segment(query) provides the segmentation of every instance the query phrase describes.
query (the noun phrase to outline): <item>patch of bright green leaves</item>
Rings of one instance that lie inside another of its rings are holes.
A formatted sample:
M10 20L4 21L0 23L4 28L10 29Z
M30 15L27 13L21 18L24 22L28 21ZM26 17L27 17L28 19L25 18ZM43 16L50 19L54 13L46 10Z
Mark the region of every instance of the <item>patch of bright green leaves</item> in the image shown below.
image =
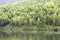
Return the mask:
M60 17L59 19L60 15L60 9L59 5L55 2L46 2L44 3L32 4L26 5L28 4L24 5L20 5L19 3L12 4L14 3L7 5L9 4L1 6L0 7L0 26L4 26L9 24L10 25L20 26L23 25L31 25L31 26L35 25L43 27L41 26L45 25L49 25L60 26Z

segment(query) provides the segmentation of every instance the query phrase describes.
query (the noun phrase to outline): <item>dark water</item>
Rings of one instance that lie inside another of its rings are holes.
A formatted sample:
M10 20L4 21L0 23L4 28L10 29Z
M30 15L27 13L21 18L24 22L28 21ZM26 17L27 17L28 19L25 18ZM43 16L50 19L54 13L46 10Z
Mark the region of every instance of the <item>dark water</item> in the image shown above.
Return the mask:
M16 33L15 35L15 32L12 36L12 33L10 36L5 33L2 33L5 35L0 36L0 40L60 40L60 34L53 34L47 35L45 35L49 33L44 32L37 32L39 33L34 34L36 33Z

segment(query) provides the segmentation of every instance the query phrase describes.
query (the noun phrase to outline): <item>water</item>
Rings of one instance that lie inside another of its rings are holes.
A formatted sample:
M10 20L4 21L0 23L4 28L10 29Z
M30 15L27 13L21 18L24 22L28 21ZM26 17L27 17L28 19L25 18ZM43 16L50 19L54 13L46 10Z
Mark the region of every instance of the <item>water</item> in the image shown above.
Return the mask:
M9 34L10 33L7 33L3 32L1 36L0 34L0 40L60 40L60 32L56 31L58 32L53 31L43 30L44 29L38 30L36 30L34 29L30 31L29 29L25 31L22 29L24 31L20 32L13 32ZM20 29L19 28L19 30L20 30Z

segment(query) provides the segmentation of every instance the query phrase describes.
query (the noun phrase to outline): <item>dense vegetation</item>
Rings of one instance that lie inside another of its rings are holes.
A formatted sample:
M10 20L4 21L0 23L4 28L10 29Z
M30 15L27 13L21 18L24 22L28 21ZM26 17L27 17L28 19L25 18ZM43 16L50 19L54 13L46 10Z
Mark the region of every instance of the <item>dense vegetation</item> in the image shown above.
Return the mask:
M37 30L34 29L46 28L52 28L53 29L53 27L57 27L60 26L60 2L59 1L55 1L43 2L35 2L35 1L31 3L30 2L26 3L28 2L23 2L21 3L19 2L7 4L0 6L0 29L2 27L2 30L5 32L9 34L12 33L12 34L14 33L23 32L21 31L26 31L26 30L31 28L32 29L35 31ZM53 31L57 32L57 29L54 29ZM40 35L42 35L38 33L38 32L36 33ZM28 32L30 31L29 29ZM50 31L49 33L51 33ZM20 29L21 28L23 29ZM44 30L45 29L43 29L43 30ZM49 30L50 29L48 29L48 30ZM25 33L24 32L24 34L25 34ZM23 35L23 34L22 33L22 35ZM47 33L47 35L48 35L48 34ZM40 36L39 35L39 37L40 37ZM42 39L43 39L43 38L42 37ZM0 30L0 31L1 31L1 30Z
M52 26L52 25L56 26L60 26L60 18L59 20L60 14L60 5L59 5L55 2L45 2L47 3L42 3L36 4L38 3L34 4L26 5L28 4L24 5L23 4L21 5L18 3L14 4L16 5L13 4L0 6L0 26L5 26L9 24L10 25L18 26L25 25L33 25L31 26L36 25L40 25L38 26L42 27L42 25L48 25Z

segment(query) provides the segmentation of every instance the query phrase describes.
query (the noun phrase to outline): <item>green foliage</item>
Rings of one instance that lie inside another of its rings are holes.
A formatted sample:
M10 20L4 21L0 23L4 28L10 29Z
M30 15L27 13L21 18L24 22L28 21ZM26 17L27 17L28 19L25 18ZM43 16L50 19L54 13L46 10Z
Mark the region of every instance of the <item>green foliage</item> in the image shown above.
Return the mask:
M28 38L27 37L31 37L31 38L29 39L30 40L30 39L33 40L33 39L36 40L34 39L35 36L38 38L38 40L55 40L55 39L57 40L58 38L57 38L57 35L54 34L60 34L59 32L57 33L58 29L60 29L60 28L57 28L57 27L60 27L60 2L59 1L49 1L49 2L46 2L44 1L44 2L39 2L40 0L32 0L31 2L30 0L27 1L25 2L20 3L20 2L12 3L11 4L2 5L2 6L0 6L0 28L4 32L0 34L5 34L5 37L8 37L8 40L11 40L12 39L12 40L24 40L25 39L25 40L28 40ZM5 40L6 39L7 40L7 38L3 39L0 38L1 40ZM0 37L4 37L4 35ZM26 36L26 39L25 39L25 36ZM54 28L55 26L56 28ZM11 38L9 38L11 36ZM16 39L16 37L18 38ZM47 39L47 37L49 38ZM39 31L41 31L39 32ZM51 32L51 31L53 31ZM32 36L34 36L32 37ZM55 37L53 38L53 37ZM3 26L4 26L4 27ZM3 28L2 27L3 27ZM26 31L26 32L25 31ZM28 34L27 34L28 33ZM14 37L13 37L14 36ZM41 38L40 38L41 37ZM56 38L57 38L57 39Z
M4 26L8 24L9 24L9 19L7 15L3 14L0 16L0 26Z
M59 18L60 12L60 8L58 4L56 3L58 2L49 1L51 2L47 2L43 3L44 2L40 3L38 3L28 4L30 5L26 4L22 4L22 5L19 3L14 3L16 4L13 3L8 5L8 4L1 6L0 7L0 16L1 14L0 19L0 25L3 25L9 23L9 26L11 24L16 26L27 25L28 26L29 25L33 25L31 26L35 25L39 26L38 25L40 26L45 25L50 25L59 26L60 24Z

